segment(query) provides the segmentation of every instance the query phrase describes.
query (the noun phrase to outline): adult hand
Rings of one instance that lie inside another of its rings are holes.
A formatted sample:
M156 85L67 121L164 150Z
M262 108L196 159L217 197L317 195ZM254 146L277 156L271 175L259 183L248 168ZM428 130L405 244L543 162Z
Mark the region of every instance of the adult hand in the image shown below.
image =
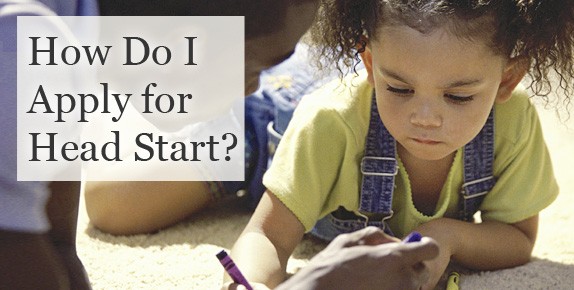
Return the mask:
M429 238L423 238L420 242L408 243L399 243L397 239L389 236L377 228L369 227L353 233L341 235L334 240L321 252L312 259L308 265L276 289L418 289L429 280L429 270L423 262L433 259L438 255L439 250L435 241Z

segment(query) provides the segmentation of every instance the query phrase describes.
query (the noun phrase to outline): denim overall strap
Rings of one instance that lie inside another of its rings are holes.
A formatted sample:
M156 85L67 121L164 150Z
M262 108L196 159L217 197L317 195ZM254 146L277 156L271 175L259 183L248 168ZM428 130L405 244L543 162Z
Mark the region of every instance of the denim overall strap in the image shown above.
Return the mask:
M464 147L464 182L461 191L460 219L466 221L473 221L473 216L478 210L485 196L492 188L496 182L496 180L493 175L494 149L494 109L492 109L485 125L476 137Z
M359 208L359 212L349 212L342 207L319 220L311 231L313 235L326 241L330 241L340 234L355 231L371 225L382 229L389 235L394 235L385 222L393 215L392 206L392 196L394 188L394 178L398 171L397 161L395 156L396 146L395 140L386 129L382 123L379 116L374 93L373 93L369 127L365 147L365 154L361 162L361 171L363 175Z
M365 149L365 155L362 159L361 163L362 183L359 210L362 213L374 213L382 215L382 220L386 220L393 215L392 206L392 198L395 181L395 176L398 171L398 166L396 158L396 141L387 130L380 119L376 103L375 95L373 92L369 128L366 140Z

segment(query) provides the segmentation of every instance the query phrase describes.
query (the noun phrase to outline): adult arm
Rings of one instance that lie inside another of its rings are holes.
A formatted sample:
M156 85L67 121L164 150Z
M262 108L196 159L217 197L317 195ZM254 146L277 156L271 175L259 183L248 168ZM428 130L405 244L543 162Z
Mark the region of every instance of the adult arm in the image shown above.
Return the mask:
M10 230L0 230L0 269L0 280L6 289L91 289L82 264L76 255L75 241L79 196L79 182L52 182L50 188L52 193L46 209L52 228L46 233L33 233Z
M51 194L50 198L46 207L47 214L51 224L51 228L48 234L49 239L57 254L62 262L68 277L71 289L90 289L90 284L83 265L77 255L76 248L76 241L77 221L80 198L80 182L51 182L49 187Z
M0 280L6 289L70 289L68 278L64 267L60 261L58 255L52 246L49 239L46 234L36 234L14 231L0 230L0 269Z

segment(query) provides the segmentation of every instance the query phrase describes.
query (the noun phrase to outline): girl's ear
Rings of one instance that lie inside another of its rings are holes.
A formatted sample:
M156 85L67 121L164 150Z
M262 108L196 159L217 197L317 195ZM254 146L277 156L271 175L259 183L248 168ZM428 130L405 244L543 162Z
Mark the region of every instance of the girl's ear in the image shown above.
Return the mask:
M372 67L372 55L369 46L367 45L368 41L368 39L366 36L362 36L361 43L363 47L359 49L359 51L363 51L359 53L367 71L368 75L367 79L370 84L374 87L374 81Z
M502 80L499 86L496 99L496 103L503 103L509 100L514 90L524 77L528 70L530 64L528 60L520 57L516 57L509 60L504 71L502 75Z

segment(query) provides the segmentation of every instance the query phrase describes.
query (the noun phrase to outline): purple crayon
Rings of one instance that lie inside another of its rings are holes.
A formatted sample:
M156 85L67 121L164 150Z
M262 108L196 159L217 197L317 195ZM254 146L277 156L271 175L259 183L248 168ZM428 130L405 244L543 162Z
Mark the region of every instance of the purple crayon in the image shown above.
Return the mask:
M406 243L408 243L421 241L422 237L423 236L419 233L415 231L411 233L401 242Z
M235 283L240 284L244 286L249 290L253 290L252 286L248 282L230 257L224 249L216 255L216 256L228 274L233 280Z

